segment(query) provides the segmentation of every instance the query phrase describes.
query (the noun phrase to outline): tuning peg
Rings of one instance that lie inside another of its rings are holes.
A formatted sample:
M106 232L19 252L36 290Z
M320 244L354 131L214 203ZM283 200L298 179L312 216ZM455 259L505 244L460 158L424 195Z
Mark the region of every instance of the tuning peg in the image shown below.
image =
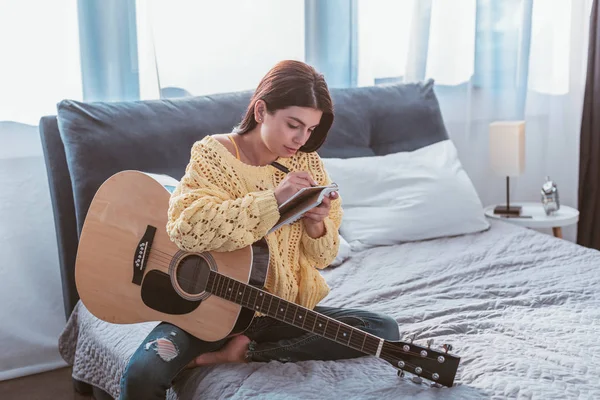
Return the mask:
M411 344L413 343L416 337L416 334L413 333L412 335L408 336L408 340L409 340Z
M453 349L453 346L450 344L444 344L442 347L445 351L447 353Z
M427 343L428 348L431 348L432 344L433 346L434 340L435 339L429 339L428 338Z
M404 371L402 370L398 370L398 376L400 377L404 377Z

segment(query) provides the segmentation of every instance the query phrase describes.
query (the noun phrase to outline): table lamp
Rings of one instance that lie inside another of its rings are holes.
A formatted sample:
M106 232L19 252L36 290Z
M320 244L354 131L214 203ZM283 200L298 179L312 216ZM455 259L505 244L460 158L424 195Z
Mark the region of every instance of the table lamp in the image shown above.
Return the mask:
M496 214L511 216L520 216L521 212L521 206L510 206L510 177L517 177L523 173L525 162L525 121L497 121L490 124L489 130L490 136L490 161L492 170L496 173L506 177L506 205L500 205L495 207L494 212Z

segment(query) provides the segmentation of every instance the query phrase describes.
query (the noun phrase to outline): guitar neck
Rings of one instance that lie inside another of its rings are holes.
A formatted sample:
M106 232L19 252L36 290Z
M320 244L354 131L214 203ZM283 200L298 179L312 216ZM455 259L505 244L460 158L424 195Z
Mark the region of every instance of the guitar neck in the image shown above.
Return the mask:
M282 299L267 292L228 277L211 270L208 280L206 289L212 294L286 323L321 336L369 355L380 356L384 340L375 336L336 320L288 301Z

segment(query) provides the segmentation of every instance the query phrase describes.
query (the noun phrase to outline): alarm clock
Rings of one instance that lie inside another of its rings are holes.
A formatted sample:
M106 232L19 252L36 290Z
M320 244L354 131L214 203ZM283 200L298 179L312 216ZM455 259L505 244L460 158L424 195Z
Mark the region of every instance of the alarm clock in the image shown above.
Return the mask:
M541 199L543 207L545 211L546 215L550 215L560 209L560 206L558 190L556 185L547 175L546 182L542 185L541 194Z

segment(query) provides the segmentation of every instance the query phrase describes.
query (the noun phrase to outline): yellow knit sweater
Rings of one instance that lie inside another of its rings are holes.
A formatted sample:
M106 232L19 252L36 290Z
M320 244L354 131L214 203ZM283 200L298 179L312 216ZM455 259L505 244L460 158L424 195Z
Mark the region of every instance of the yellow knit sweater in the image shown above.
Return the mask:
M275 295L311 309L329 293L329 287L317 269L325 268L335 259L339 245L338 230L342 219L341 198L331 202L330 214L325 220L326 234L313 240L304 230L302 219L266 235L278 220L279 214L274 190L286 175L272 166L251 166L239 160L212 136L207 136L194 144L191 151L191 158L184 175L171 197L169 205L167 231L170 237L181 249L192 252L217 251L231 251L248 246L264 236L269 246L270 264L265 289ZM293 157L276 160L291 171L308 171L319 184L327 184L331 182L317 153L298 152Z

